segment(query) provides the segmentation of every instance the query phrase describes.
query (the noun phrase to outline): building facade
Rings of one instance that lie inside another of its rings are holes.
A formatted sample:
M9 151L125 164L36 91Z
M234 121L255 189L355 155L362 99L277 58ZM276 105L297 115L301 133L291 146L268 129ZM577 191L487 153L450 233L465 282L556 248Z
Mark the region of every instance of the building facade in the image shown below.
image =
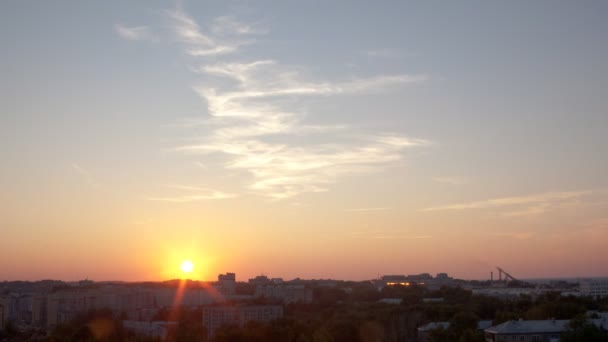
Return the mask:
M203 308L203 325L206 327L209 337L215 336L216 330L223 326L234 326L243 327L248 321L269 322L283 317L283 307L279 305L264 305L242 306L223 306L211 306Z
M579 287L581 295L585 296L598 297L608 297L608 279L581 279L579 282Z
M508 321L484 330L485 338L487 342L511 342L515 341L520 342L559 342L561 333L568 329L570 320L518 320L516 321Z
M297 302L308 303L312 303L313 295L312 289L308 288L304 285L300 284L269 284L267 285L258 285L255 290L254 296L259 298L260 297L279 300L286 304Z

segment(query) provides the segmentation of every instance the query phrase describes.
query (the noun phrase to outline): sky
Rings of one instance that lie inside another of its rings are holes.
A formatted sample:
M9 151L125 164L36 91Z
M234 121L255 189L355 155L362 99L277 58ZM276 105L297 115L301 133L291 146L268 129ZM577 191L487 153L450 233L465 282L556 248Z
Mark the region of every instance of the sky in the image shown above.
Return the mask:
M182 276L179 266L184 259L194 263L193 279L212 280L220 273L235 272L239 281L263 274L273 277L296 278L372 279L385 274L447 273L461 279L487 279L497 265L519 278L608 276L608 43L607 1L467 1L446 3L442 1L242 1L140 1L68 2L3 1L0 5L0 237L0 280L26 279L163 280Z

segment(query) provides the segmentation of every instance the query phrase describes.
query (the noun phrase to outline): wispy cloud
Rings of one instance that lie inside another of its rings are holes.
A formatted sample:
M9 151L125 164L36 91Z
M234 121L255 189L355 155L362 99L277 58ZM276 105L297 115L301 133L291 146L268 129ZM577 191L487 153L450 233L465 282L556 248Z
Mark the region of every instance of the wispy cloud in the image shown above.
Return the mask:
M524 231L520 232L499 233L493 233L489 235L504 238L509 238L517 240L529 240L535 237L536 234L533 232L527 231Z
M455 177L436 177L432 178L434 182L457 186L458 185L463 185L467 183L467 180Z
M583 229L582 230L583 233L589 236L597 241L605 241L608 236L608 218L602 218L600 219L594 219L588 222L584 222L582 225Z
M222 16L214 19L211 29L215 34L222 35L229 34L242 35L261 34L267 34L269 30L259 27L259 25L251 25L243 23L239 21L233 16Z
M150 41L155 42L159 40L158 38L151 30L148 26L137 26L131 27L120 24L115 24L115 30L119 36L123 38L128 40L141 41Z
M195 166L203 170L208 170L208 166L203 163L199 161L200 162L195 162Z
M76 163L72 163L71 166L74 171L80 175L87 185L96 188L100 187L100 184L92 174L91 172L80 165L80 164Z
M224 34L228 33L236 35L257 34L263 33L263 30L256 30L249 26L241 23L232 17L221 17L216 19L212 26L212 30L218 34L215 38L210 34L204 33L196 21L191 17L179 9L167 11L166 12L169 17L172 21L172 27L178 41L182 42L187 46L186 53L192 56L204 57L221 55L234 53L242 46L251 44L254 40L243 40L237 37L225 37Z
M167 186L174 189L173 193L177 192L179 193L167 196L148 197L147 200L181 203L208 200L228 199L237 197L236 194L227 193L209 188L189 186L179 185L171 185Z
M351 238L372 239L379 239L377 240L390 239L413 240L430 239L434 237L433 235L427 234L422 235L411 232L403 231L350 231L349 234Z
M542 213L552 206L566 202L570 202L578 200L583 196L592 193L589 191L573 191L569 192L551 192L514 197L506 197L463 203L424 208L423 211L444 211L448 210L452 211L476 209L482 209L508 207L527 207L518 211L512 211L506 215L518 216L532 213Z
M401 160L405 150L430 144L426 140L413 138L390 132L368 135L357 134L344 125L317 125L302 122L306 113L303 106L297 102L306 97L321 97L380 92L388 89L427 81L429 76L399 74L347 79L339 81L315 80L305 76L301 67L285 65L271 58L245 62L235 60L241 46L254 43L254 39L242 40L242 36L267 33L267 30L243 23L230 16L215 19L206 33L192 17L182 11L177 10L166 12L173 22L172 26L177 40L183 44L186 53L194 57L199 57L200 64L191 69L205 76L205 83L192 87L207 105L208 119L204 124L209 133L197 138L196 142L179 146L174 149L183 153L220 154L225 157L224 168L247 171L253 178L248 185L249 190L276 199L289 198L305 192L324 192L342 175L376 170L389 163ZM297 144L289 137L293 136L324 135L323 144ZM233 55L230 62L216 59L227 54ZM206 57L213 55L217 57L213 62L207 61ZM284 105L288 99L290 106Z
M434 238L433 237L432 235L393 235L389 234L387 235L377 235L372 238L377 239L409 239L413 240L426 239Z
M389 207L371 207L369 208L361 208L347 209L343 211L348 212L360 212L379 211L385 211L393 209Z

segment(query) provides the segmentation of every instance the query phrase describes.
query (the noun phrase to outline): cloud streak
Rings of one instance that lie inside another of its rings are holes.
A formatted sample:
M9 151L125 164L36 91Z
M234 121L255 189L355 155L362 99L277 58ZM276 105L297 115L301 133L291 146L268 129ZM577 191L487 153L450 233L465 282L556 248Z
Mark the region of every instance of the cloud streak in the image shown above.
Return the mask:
M503 238L509 238L517 240L529 240L535 237L536 233L529 231L524 231L520 232L500 233L496 233L488 234L491 236Z
M166 11L167 16L171 19L173 29L176 39L187 46L186 53L192 56L199 57L205 57L223 55L234 53L242 46L251 44L253 40L245 40L229 36L236 36L254 34L262 34L263 30L255 30L251 27L237 21L232 17L223 17L217 18L212 26L212 31L216 32L219 36L214 38L210 34L202 32L201 28L194 19L179 9Z
M349 209L343 210L346 212L357 212L384 211L390 210L393 208L387 207L372 207L368 208L359 208Z
M231 16L222 16L214 19L211 29L214 33L220 35L225 34L242 35L261 34L265 34L269 32L266 29L260 28L253 25L249 25L238 21L235 17Z
M209 200L228 199L237 197L236 194L227 193L209 188L177 185L172 185L168 187L178 190L180 193L173 196L148 197L147 200L154 201L181 203Z
M377 239L382 239L380 240L387 239L391 239L389 240L398 239L416 240L425 239L429 239L434 237L431 235L417 235L413 236L407 235L377 235L372 238Z
M156 42L160 39L153 33L149 27L145 26L137 26L131 27L120 24L116 24L115 29L116 33L121 37L128 40L139 41L147 41Z
M466 180L454 177L434 177L432 180L438 183L446 184L455 186L462 185L466 184L468 182Z
M583 196L592 193L589 191L574 191L570 192L551 192L514 197L506 197L470 202L425 208L421 211L456 211L476 209L487 209L507 207L528 207L527 209L508 213L505 215L517 216L542 213L554 205L566 202L572 202L578 200Z
M80 165L80 164L76 163L72 163L71 166L75 172L79 174L82 177L86 184L94 188L98 188L101 186L100 184L91 173L91 172Z

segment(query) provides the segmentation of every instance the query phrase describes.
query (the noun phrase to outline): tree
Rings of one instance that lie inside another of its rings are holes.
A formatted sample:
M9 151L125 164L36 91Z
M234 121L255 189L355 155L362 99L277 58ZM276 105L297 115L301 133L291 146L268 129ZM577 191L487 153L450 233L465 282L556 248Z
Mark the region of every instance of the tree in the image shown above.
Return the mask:
M450 325L449 329L453 331L458 335L461 335L465 330L469 329L473 329L473 330L477 328L477 322L479 321L479 317L475 314L471 312L459 312L453 316L450 320Z
M578 317L572 320L570 324L570 330L562 333L560 341L565 342L576 342L580 341L591 342L608 342L608 332L604 329L597 326L582 316L578 316Z
M470 328L463 331L458 340L458 342L485 342L485 340L483 332L475 329L470 329Z

